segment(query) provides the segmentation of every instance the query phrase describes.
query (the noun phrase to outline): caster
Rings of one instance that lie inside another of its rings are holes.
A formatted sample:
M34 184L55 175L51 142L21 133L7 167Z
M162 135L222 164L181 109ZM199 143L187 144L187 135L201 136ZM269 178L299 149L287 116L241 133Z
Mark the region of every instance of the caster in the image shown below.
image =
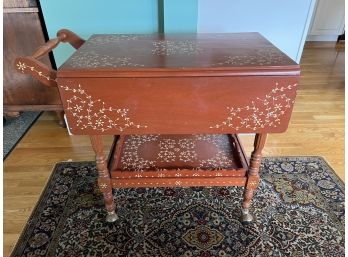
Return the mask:
M117 213L116 215L115 211L111 211L113 212L108 212L107 216L106 217L106 221L110 223L115 222L118 218Z
M241 220L242 224L250 224L253 220L253 216L249 213L249 209L242 209L242 213Z

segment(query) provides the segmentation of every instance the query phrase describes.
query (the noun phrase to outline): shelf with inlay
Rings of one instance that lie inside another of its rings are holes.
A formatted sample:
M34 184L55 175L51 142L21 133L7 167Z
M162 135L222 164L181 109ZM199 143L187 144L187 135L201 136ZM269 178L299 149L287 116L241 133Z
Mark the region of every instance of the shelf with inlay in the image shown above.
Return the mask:
M111 175L111 185L116 188L123 187L159 187L182 186L244 186L246 181L246 172L248 168L246 156L237 135L216 135L197 134L193 135L132 135L116 137L113 145L113 149L109 159L109 168Z

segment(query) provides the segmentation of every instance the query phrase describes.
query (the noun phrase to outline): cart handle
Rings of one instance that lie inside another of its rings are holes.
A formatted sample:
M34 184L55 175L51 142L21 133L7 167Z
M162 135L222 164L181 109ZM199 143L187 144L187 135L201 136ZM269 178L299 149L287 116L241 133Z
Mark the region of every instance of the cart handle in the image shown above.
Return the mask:
M57 71L50 68L46 65L42 63L39 59L53 50L60 42L69 43L76 49L83 45L85 41L74 33L66 29L62 29L57 32L57 38L52 39L47 42L36 50L31 56L19 57L15 59L15 69L19 72L26 74L30 74L37 79L47 86L57 86L56 78L57 76Z

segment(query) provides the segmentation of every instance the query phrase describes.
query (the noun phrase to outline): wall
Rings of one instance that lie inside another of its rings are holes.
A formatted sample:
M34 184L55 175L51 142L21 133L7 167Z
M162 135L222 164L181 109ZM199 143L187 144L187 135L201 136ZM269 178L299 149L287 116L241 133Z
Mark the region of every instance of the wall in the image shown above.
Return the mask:
M158 30L158 18L157 0L129 0L125 1L119 0L64 0L55 1L49 0L41 0L40 2L49 36L51 38L56 37L56 32L62 28L66 28L71 30L80 36L86 39L92 34L99 33L156 33ZM54 56L58 67L71 55L74 50L67 44L61 44L54 52Z
M163 11L164 15L164 33L195 33L197 30L197 26L198 4L199 0L163 0L164 6Z
M344 32L345 0L318 0L316 5L307 39L307 41L337 41L339 35Z
M198 20L197 33L212 32L240 32L247 31L252 32L256 31L262 34L275 45L290 56L294 60L299 63L315 4L315 0L293 0L289 1L269 0L257 1L259 0L218 0L214 1L208 0L200 0L198 7Z
M40 0L50 39L55 37L58 30L66 27L86 39L92 34L97 33L157 33L162 26L165 33L203 33L258 31L279 48L299 63L316 0L293 0L289 1L269 0L260 1L256 0L134 0L123 1L119 0L61 0L57 1L47 0ZM74 51L69 45L58 46L54 53L58 68Z

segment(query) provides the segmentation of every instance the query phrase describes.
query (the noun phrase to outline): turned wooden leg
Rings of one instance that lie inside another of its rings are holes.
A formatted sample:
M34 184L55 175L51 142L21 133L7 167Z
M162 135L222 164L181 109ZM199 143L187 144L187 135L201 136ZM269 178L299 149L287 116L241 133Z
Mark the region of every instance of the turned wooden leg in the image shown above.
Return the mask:
M106 222L115 222L118 218L115 212L115 204L113 198L111 182L110 178L110 174L107 167L107 163L104 154L102 136L96 135L90 137L93 149L96 155L96 164L98 172L98 183L100 190L103 194L106 208L108 214L106 218Z
M262 150L266 142L267 134L256 134L254 142L254 149L251 155L248 173L247 174L247 181L245 187L243 196L242 211L242 222L247 223L252 222L253 218L249 211L249 210L253 196L255 190L258 186L260 178L259 171L262 155Z
M64 118L64 111L55 111L58 117L59 125L64 128L66 127L65 121Z

